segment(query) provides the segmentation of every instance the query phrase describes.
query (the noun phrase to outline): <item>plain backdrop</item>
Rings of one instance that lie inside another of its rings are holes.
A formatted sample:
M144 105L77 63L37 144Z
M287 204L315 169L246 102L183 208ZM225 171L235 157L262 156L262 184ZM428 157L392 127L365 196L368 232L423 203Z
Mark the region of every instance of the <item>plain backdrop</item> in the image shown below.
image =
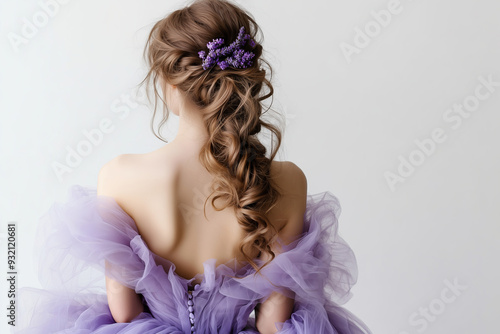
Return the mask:
M251 12L264 32L264 56L273 65L274 109L285 115L287 127L278 160L292 160L307 174L309 194L329 191L339 198L342 208L339 233L351 246L358 260L359 276L347 308L364 320L374 333L387 334L498 333L500 198L499 110L500 102L500 2L488 0L446 0L356 1L240 0L240 4ZM67 1L49 15L42 5L50 0L0 1L1 97L0 143L1 147L0 176L1 277L7 277L6 225L10 222L17 222L17 252L18 286L38 286L33 245L38 218L56 201L64 201L69 185L95 186L100 167L118 154L149 152L164 145L150 130L151 108L143 103L135 88L147 70L141 55L147 35L153 24L170 11L184 5L183 1L149 0ZM108 132L88 147L86 134L102 126ZM7 279L0 279L0 309L7 309ZM176 135L176 115L172 117L162 134L169 140ZM65 161L72 150L86 152L80 160ZM0 312L1 328L6 328L6 311ZM57 173L54 166L67 165L63 173Z

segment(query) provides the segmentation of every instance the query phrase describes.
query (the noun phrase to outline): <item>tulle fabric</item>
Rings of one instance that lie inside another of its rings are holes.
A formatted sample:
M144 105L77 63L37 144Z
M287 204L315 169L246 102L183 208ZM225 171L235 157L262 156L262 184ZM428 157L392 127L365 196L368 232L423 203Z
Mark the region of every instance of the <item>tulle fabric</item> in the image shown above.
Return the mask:
M294 333L371 334L369 328L356 316L341 306L353 296L350 290L357 280L357 265L355 256L350 247L338 234L338 219L340 208L337 198L329 192L308 195L303 232L296 240L289 244L261 271L263 275L254 275L255 271L249 264L241 266L234 260L215 266L216 258L204 262L204 273L188 279L178 276L173 263L151 252L139 234L134 221L111 197L97 196L94 188L73 185L69 190L66 203L55 203L39 222L35 249L37 256L39 279L43 289L24 287L18 293L18 321L10 333L99 333L103 334L120 333L192 333L187 306L188 285L196 279L202 279L198 289L193 292L196 333L231 333L256 334L255 319L250 316L256 305L264 301L274 290L296 300L291 318L284 322L277 322L278 333ZM104 274L139 293L146 309L129 323L116 323L108 308ZM265 261L256 260L259 265Z

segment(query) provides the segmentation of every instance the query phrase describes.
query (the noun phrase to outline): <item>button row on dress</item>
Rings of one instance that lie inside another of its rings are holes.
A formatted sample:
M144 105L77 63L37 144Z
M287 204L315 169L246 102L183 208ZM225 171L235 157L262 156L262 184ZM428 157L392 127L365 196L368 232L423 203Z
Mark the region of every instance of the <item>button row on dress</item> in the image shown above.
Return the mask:
M189 292L187 305L188 304L189 317L191 325L191 333L194 334L195 334L194 319L195 321L194 311L193 304L194 306L192 291L187 291ZM194 290L198 290L199 286L199 284L197 284L194 286Z

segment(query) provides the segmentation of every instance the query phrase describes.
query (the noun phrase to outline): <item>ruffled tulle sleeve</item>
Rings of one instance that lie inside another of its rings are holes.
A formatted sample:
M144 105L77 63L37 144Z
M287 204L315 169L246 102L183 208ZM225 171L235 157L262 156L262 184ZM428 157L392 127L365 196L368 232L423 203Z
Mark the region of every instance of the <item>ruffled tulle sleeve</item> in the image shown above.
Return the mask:
M344 304L352 297L351 288L356 282L358 273L356 259L352 250L338 232L338 220L341 210L338 199L329 192L308 195L303 232L295 241L283 246L283 252L279 254L266 266L261 271L263 276L249 275L240 280L229 280L222 287L223 293L232 297L244 299L250 296L256 296L263 302L275 291L296 300L291 318L283 323L275 323L280 333L352 333L359 334L371 333L368 327L355 315L340 305ZM259 264L265 263L260 260Z
M73 184L69 189L65 203L56 202L40 218L38 222L34 247L34 259L38 266L38 278L42 288L20 287L18 293L18 318L15 327L11 327L11 333L28 334L63 333L94 333L100 326L107 325L108 333L116 333L125 325L115 323L107 303L105 276L111 277L134 290L144 271L144 263L134 251L132 244L139 236L134 222L116 203L111 197L96 196L96 189ZM140 326L151 320L147 313L142 313L137 319ZM105 258L110 265L106 269Z
M115 279L127 287L134 289L144 270L144 263L131 246L136 238L140 238L134 221L111 197L96 196L96 189L74 185L69 189L66 203L54 203L47 213L42 216L38 228L38 239L44 242L36 247L38 253L39 273L39 280L44 288L65 289L84 289L82 282L87 282L89 286L95 286L95 281L87 279L95 273L96 280L103 280L104 275ZM84 271L88 271L88 276L82 275ZM109 263L105 267L105 260ZM79 278L78 282L72 281ZM52 247L43 247L47 245Z

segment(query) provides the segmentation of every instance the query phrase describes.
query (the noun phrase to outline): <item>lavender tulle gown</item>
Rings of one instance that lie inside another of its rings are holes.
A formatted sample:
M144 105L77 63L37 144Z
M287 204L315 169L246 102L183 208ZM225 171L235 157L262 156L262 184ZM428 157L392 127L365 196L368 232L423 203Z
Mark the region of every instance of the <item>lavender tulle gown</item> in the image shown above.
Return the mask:
M297 240L284 247L284 251L261 271L266 277L252 275L256 271L248 264L239 268L235 259L215 267L216 259L210 259L204 262L204 273L187 280L175 274L175 265L151 252L139 234L133 219L110 197L96 195L96 189L74 185L69 188L69 197L66 203L55 203L39 222L36 252L39 256L39 279L43 289L23 287L18 290L18 320L11 333L94 333L105 334L112 333L169 334L192 333L192 327L196 333L257 333L253 311L258 302L262 302L273 291L278 291L287 296L294 292L295 304L291 318L283 323L276 323L280 333L302 333L309 334L332 333L350 334L371 333L370 329L358 318L342 306L352 296L350 289L357 281L357 265L355 256L348 245L338 234L339 201L330 192L308 195L307 208L304 218L304 231ZM146 310L127 323L116 323L111 315L107 300L104 274L135 290L141 297ZM193 291L190 287L196 278L202 279ZM192 313L188 309L188 300L192 294ZM105 260L112 264L106 269ZM257 264L262 264L264 260L257 260Z

